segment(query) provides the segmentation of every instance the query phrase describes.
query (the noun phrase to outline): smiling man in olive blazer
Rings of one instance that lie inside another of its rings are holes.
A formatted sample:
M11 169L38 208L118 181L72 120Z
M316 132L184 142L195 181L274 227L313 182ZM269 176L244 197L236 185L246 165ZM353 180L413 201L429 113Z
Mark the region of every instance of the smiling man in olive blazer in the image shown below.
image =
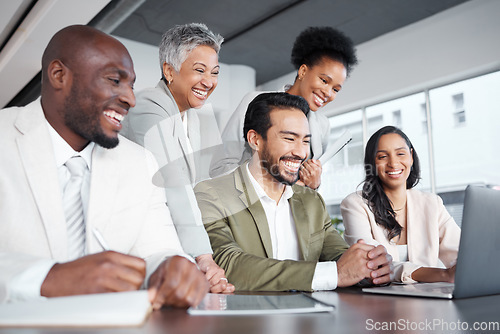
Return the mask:
M228 279L235 284L237 290L262 290L273 291L300 290L307 291L311 290L311 283L317 261L335 261L347 250L348 246L332 225L322 199L314 190L296 185L292 187L294 193L289 202L295 222L302 261L278 260L272 258L273 253L270 232L265 211L252 185L246 170L246 166L242 165L231 174L200 183L195 189L198 201L214 252L214 259L226 272Z
M195 188L195 193L214 252L214 259L226 272L228 278L238 290L284 291L289 290L300 290L305 291L334 289L338 286L347 286L355 284L365 278L373 278L373 283L378 284L389 282L392 268L391 259L383 247L375 247L359 242L350 248L333 227L324 202L320 195L314 190L295 184L298 179L299 168L308 155L310 134L306 115L310 109L303 98L283 93L266 93L258 96L250 103L245 119L244 131L246 140L252 149L252 158L228 175L199 183Z

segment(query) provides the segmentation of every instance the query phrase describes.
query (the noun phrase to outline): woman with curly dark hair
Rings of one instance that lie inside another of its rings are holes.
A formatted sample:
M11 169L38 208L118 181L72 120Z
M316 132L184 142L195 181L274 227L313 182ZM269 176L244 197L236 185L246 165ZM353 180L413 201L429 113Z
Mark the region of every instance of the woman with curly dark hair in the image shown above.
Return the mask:
M308 103L311 111L308 115L311 134L311 159L304 162L301 168L299 184L303 184L316 190L320 185L322 167L318 159L325 151L328 144L330 128L327 117L316 112L322 107L334 100L352 69L357 63L356 52L352 41L341 32L330 27L309 27L300 33L296 39L292 50L291 61L297 71L297 75L293 84L284 88L287 93L303 97ZM227 123L222 136L225 146L225 157L212 161L211 170L211 176L214 177L231 170L250 157L250 149L246 148L243 136L243 122L248 104L258 95L263 92L253 92L246 95Z
M418 156L408 137L399 129L393 126L385 126L370 137L365 150L365 178L362 191L350 195L341 202L341 210L346 230L344 237L350 245L362 238L366 243L376 245L383 244L394 261L395 280L406 283L423 282L453 282L460 235L460 229L444 206L440 197L434 194L426 193L413 189L418 184L420 177L420 165ZM447 268L437 268L440 259Z

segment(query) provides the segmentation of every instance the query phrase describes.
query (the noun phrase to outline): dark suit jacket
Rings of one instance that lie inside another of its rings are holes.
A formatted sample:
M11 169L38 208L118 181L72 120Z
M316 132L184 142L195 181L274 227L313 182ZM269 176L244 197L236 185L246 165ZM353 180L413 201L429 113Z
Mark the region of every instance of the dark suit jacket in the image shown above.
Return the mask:
M246 167L242 165L232 173L221 177L199 183L195 188L195 193L212 246L216 263L224 269L230 282L234 284L237 290L251 290L278 291L295 290L310 291L315 268L317 261L336 261L348 247L346 243L333 227L322 198L316 191L297 185L293 186L294 194L289 200L296 227L301 257L300 261L272 259L272 247L270 234L265 212L247 174Z

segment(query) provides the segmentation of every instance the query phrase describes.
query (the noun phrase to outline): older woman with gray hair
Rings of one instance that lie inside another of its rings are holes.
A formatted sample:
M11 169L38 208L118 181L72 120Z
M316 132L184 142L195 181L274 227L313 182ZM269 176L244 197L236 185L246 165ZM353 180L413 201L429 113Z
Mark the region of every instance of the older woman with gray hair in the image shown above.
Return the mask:
M208 142L218 142L212 137L217 136L220 143L220 135L213 115L207 118L205 114L212 111L200 111L207 99L217 86L219 70L218 55L223 38L209 30L204 24L193 23L184 25L177 25L167 31L163 36L159 48L159 56L162 78L155 88L145 89L136 95L136 107L132 109L123 123L122 135L154 152L160 168L152 182L165 188L167 203L184 250L196 259L196 263L205 274L213 293L234 291L234 286L228 283L223 270L213 261L211 247L192 188L194 184L203 178L200 171Z

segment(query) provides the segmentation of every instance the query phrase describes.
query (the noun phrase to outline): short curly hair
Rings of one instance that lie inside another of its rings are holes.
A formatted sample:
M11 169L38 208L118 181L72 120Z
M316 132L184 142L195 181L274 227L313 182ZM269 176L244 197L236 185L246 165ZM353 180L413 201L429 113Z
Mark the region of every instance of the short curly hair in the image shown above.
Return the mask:
M297 70L304 64L311 67L317 64L325 57L341 62L346 69L348 77L353 67L358 63L358 61L353 41L342 32L331 27L309 27L302 31L297 37L294 43L291 55L291 62Z
M166 63L173 66L176 72L179 72L182 64L186 59L189 53L194 50L197 46L204 45L211 47L219 54L220 47L224 39L221 35L214 33L208 29L206 25L201 23L189 23L191 24L178 25L174 26L163 34L161 42L159 46L159 58L160 68L163 74L163 64Z

